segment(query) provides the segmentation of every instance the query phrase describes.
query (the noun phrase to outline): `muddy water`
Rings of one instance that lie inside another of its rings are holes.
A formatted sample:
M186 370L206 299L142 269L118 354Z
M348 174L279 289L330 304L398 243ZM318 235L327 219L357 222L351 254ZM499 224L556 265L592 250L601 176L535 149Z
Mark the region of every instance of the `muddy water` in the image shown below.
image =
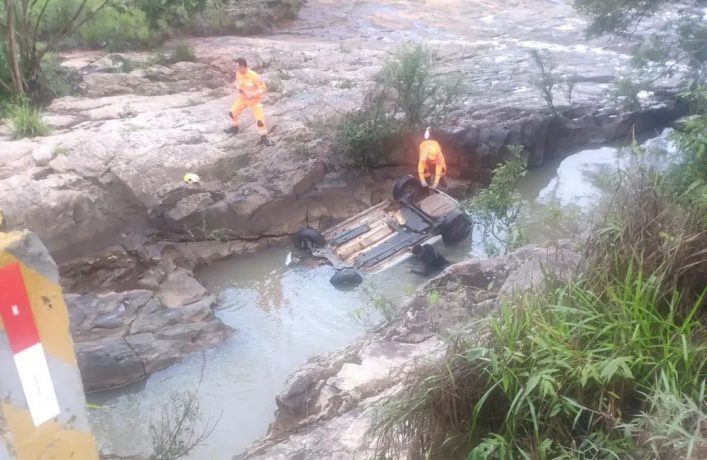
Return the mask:
M103 406L90 411L94 431L105 450L121 454L149 453L149 420L156 419L172 393L198 389L202 410L206 417L220 417L220 421L208 441L190 456L195 459L229 459L265 433L276 409L275 396L282 388L288 375L311 356L339 348L362 336L385 312L384 296L394 305L423 280L406 272L407 262L368 279L356 289L346 292L336 290L327 281L334 271L329 267L285 267L286 249L280 248L216 263L202 270L199 275L208 288L218 296L218 317L237 331L230 340L216 349L206 351L203 356L195 356L156 374L140 385L93 397L91 402ZM585 229L597 214L596 205L606 195L615 172L632 160L631 154L613 147L603 147L578 152L558 161L530 171L518 186L527 203L521 219L531 242L541 242ZM481 254L484 246L477 234L472 243L453 249L439 248L453 262L473 254ZM205 365L200 385L202 361Z
M229 459L266 431L275 410L275 396L283 387L288 374L311 356L336 349L353 341L381 319L382 312L371 305L380 301L383 294L391 302L399 302L420 280L400 266L367 280L361 287L348 292L336 290L328 281L334 271L330 266L286 268L285 263L287 249L281 248L264 251L254 256L236 258L211 265L200 272L199 276L211 292L217 293L219 306L216 314L225 323L237 330L234 336L215 350L207 350L203 357L196 356L155 374L143 384L93 397L93 403L102 404L104 408L91 410L93 426L101 445L112 452L121 454L150 453L148 430L150 417L156 418L172 392L199 389L201 408L205 415L221 416L220 422L205 446L196 450L190 457L196 459ZM198 382L204 360L204 374L200 387Z

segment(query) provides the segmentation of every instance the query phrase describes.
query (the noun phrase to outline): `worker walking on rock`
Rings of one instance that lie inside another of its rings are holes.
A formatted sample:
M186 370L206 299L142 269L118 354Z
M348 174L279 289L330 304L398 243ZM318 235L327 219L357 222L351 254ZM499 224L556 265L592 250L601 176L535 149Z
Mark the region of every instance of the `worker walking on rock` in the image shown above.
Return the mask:
M246 59L239 57L236 61L236 78L235 85L238 91L238 98L234 103L229 113L231 120L231 126L224 132L235 134L239 132L238 122L240 115L246 108L250 108L252 114L256 121L258 131L261 137L259 143L262 145L274 145L267 137L267 129L265 124L263 107L261 101L261 97L267 89L265 84L257 73L249 69Z
M430 127L427 127L424 136L424 140L419 147L419 153L418 172L420 181L424 187L430 186L435 190L440 184L441 179L444 186L443 176L447 173L447 168L440 144L436 141L430 138ZM427 180L431 176L434 169L434 182L430 185Z

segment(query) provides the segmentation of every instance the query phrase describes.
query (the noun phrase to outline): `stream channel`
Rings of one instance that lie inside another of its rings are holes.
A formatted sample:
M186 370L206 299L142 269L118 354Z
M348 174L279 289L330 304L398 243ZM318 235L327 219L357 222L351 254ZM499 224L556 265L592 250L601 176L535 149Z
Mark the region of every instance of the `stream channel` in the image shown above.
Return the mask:
M189 456L194 459L229 459L265 433L274 416L276 395L283 389L287 376L310 357L338 349L361 337L382 318L386 305L396 305L425 280L407 272L408 261L367 279L352 291L337 291L328 281L334 270L328 266L309 268L303 266L285 267L287 248L272 248L251 256L234 257L204 267L197 273L205 286L218 297L217 317L237 330L231 339L220 346L190 358L154 374L145 381L113 391L89 395L91 424L103 451L123 455L148 455L151 449L149 428L150 420L158 420L162 409L174 393L197 390L204 419L220 417L217 426L207 441ZM532 244L575 234L585 229L599 217L598 204L608 195L615 172L632 161L631 149L606 146L578 151L530 170L517 187L525 201L521 222ZM476 231L472 241L455 248L446 248L439 242L440 250L452 263L485 252L480 233ZM660 135L646 144L666 146L665 135Z

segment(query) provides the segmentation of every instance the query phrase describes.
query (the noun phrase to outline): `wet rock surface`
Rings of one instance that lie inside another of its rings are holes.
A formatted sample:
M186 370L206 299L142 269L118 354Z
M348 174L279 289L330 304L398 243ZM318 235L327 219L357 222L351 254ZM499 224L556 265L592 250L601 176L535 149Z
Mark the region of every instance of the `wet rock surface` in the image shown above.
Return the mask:
M544 246L530 245L503 257L471 259L454 265L419 289L404 305L395 319L377 329L369 337L342 350L313 358L290 376L285 388L277 397L277 413L268 435L242 455L233 458L281 459L320 458L357 459L372 455L370 438L366 436L382 404L392 396L403 391L406 378L440 362L447 350L447 338L467 325L468 321L493 314L500 302L543 285L547 276L567 278L574 274L580 263L580 256L566 240L556 244Z

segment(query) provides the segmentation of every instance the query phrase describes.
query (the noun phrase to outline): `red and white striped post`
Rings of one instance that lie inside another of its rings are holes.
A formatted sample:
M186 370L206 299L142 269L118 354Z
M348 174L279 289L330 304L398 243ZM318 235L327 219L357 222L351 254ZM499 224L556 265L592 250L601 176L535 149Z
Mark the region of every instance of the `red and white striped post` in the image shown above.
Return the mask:
M60 409L48 365L46 356L32 311L19 264L15 263L0 268L0 315L2 319L26 400L35 426L39 425L59 415Z

